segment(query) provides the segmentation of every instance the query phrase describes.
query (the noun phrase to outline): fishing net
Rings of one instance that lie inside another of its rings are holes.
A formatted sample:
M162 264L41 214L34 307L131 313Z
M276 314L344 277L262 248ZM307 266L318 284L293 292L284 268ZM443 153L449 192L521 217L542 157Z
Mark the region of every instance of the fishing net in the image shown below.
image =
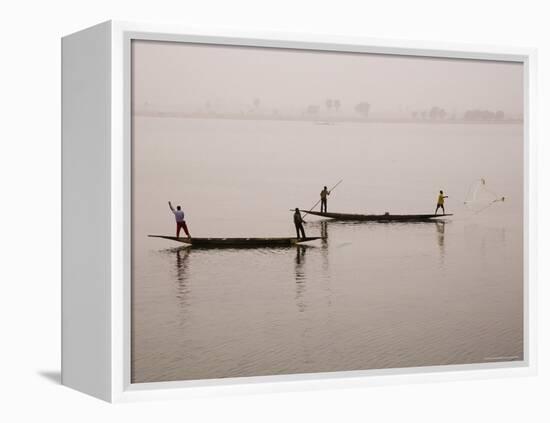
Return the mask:
M483 178L482 178L472 183L470 187L464 203L467 208L474 213L479 213L484 211L494 205L505 201L505 197L497 194L488 186L487 181Z

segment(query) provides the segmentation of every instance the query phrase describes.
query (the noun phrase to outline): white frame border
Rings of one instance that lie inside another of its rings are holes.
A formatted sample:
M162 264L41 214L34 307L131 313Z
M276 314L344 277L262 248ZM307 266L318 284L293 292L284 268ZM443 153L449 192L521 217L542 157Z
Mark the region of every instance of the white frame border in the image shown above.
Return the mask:
M139 23L111 22L111 165L111 282L110 291L111 313L111 401L153 400L217 395L346 388L411 383L419 383L535 375L536 371L536 224L536 117L536 49L412 41L302 34L257 32L251 33L232 30L215 30ZM263 47L419 56L520 62L524 64L524 353L524 361L355 371L166 382L130 384L130 352L131 340L130 321L131 265L131 148L131 77L130 49L132 39Z

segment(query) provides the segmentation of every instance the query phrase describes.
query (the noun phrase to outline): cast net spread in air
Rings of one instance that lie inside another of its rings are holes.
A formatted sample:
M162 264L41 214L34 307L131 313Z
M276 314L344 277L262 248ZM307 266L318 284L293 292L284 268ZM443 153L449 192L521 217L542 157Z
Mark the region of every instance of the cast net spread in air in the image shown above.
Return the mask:
M506 197L497 194L489 187L485 179L481 178L473 183L471 185L464 203L467 208L474 213L479 213L498 203L504 202Z

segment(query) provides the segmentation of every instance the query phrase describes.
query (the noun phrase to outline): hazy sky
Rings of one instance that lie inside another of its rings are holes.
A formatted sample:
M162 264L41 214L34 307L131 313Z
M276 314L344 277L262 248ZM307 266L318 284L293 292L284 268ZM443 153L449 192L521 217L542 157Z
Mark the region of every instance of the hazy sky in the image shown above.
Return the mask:
M174 107L201 108L209 101L214 108L238 110L251 108L255 97L260 99L262 108L295 111L304 109L312 103L324 107L327 98L340 99L342 112L352 112L354 105L361 101L370 102L372 113L400 110L404 112L437 106L445 108L450 112L476 108L503 111L508 114L523 113L523 65L517 63L363 54L339 53L299 50L203 45L180 43L133 41L134 105L141 108L146 102L155 108L164 109Z

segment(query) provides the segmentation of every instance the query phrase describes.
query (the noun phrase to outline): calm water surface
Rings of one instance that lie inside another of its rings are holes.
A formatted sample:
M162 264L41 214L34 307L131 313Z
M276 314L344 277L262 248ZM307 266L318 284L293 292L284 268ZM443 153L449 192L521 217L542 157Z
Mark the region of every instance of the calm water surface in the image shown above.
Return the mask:
M522 125L448 125L339 123L334 125L293 122L174 119L136 117L134 123L132 381L143 382L489 362L523 359ZM175 225L166 201L182 205L193 236L295 236L290 207L309 208L317 201L322 185L331 185L345 179L329 198L329 211L365 213L432 213L439 188L449 195L446 206L455 216L441 223L341 223L308 216L306 230L308 236L327 235L327 240L291 248L234 250L188 249L166 240L146 238L149 233L173 234ZM463 205L470 184L483 176L494 191L507 199L477 214Z

